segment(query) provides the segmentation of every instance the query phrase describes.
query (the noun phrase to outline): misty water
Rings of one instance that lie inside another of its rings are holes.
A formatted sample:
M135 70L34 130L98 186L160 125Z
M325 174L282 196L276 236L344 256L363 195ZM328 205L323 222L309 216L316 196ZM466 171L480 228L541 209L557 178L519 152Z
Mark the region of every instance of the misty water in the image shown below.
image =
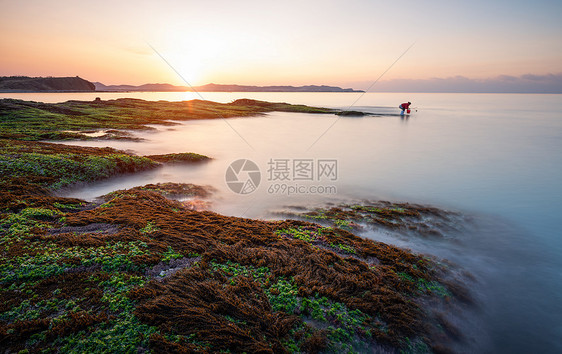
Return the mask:
M427 204L462 213L465 217L458 231L447 234L445 238L422 238L381 231L366 231L363 236L447 259L473 275L476 280L469 285L480 306L471 309L475 317L459 317L458 325L468 331L469 337L466 347L482 352L543 353L562 351L562 95L443 94L353 93L202 93L204 99L226 103L242 97L345 109L359 99L352 108L383 115L379 117L348 117L276 112L257 117L190 121L170 126L154 126L152 130L133 133L146 140L141 142L119 141L69 142L76 145L116 147L143 155L191 151L214 157L211 162L198 165L170 165L149 171L117 177L64 191L64 195L90 200L111 191L156 182L180 182L210 185L216 188L210 209L223 214L256 218L276 218L274 211L293 206L320 206L332 203L379 199ZM285 186L330 187L325 193L299 194L273 193L281 182L270 178L272 163L286 159L290 163L300 159L337 161L337 178L323 178L310 181L283 180ZM200 97L192 93L82 93L78 94L18 94L17 98L58 103L69 99L92 100L98 95L103 99L133 97L151 100L185 100ZM235 194L226 186L225 173L229 164L238 159L248 159L256 163L261 173L261 181L256 191L246 195ZM398 104L410 100L416 108L409 118L399 116Z

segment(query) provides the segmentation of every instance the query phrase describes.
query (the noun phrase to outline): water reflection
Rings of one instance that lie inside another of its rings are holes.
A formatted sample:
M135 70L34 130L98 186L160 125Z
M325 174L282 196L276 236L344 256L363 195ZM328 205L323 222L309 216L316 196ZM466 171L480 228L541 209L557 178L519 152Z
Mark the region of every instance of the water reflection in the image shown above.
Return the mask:
M401 113L400 118L403 123L407 123L410 118L410 115L408 114L402 114Z

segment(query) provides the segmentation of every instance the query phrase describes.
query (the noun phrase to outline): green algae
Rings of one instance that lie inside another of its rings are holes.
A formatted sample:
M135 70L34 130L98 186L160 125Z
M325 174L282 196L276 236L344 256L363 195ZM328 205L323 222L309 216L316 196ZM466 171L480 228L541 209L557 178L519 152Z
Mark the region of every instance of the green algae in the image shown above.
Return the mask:
M144 169L156 166L157 163L145 157L140 157L122 154L112 154L104 156L85 156L77 154L52 154L48 155L35 153L25 153L7 158L3 158L0 154L0 174L16 177L21 177L29 175L49 177L56 179L57 181L48 186L55 189L81 182L89 182L108 177L115 174L124 172Z
M185 153L149 156L137 156L110 148L99 149L82 147L76 147L59 144L54 144L0 139L0 183L7 180L20 178L38 181L40 185L52 189L58 189L80 183L91 182L110 177L117 174L130 173L158 167L163 163L177 162L186 163L194 163L209 160L207 156L191 153Z
M154 161L167 163L171 163L188 162L192 163L197 162L202 162L210 160L210 158L204 155L199 154L195 153L174 153L172 154L150 155L146 157Z
M54 342L59 346L59 351L76 353L93 352L109 352L132 353L137 352L139 347L147 347L150 335L158 332L156 328L142 323L134 315L134 303L125 295L130 289L145 285L146 278L138 276L131 276L124 274L115 274L111 278L98 282L97 286L103 293L101 300L107 307L110 313L114 313L117 317L65 337L59 338ZM98 281L96 277L90 278L94 283Z
M141 234L150 234L158 230L158 228L153 222L149 221L142 229L140 229Z
M340 229L292 222L270 223L224 217L210 213L190 212L152 189L138 189L114 192L107 198L110 202L92 209L27 208L5 219L18 220L25 224L37 223L23 240L14 233L5 236L14 238L12 244L4 244L7 256L0 269L7 292L0 292L7 305L0 312L0 327L11 341L10 348L39 350L48 346L64 351L131 351L135 348L154 349L161 345L200 351L248 351L252 348L269 348L275 351L366 351L373 347L392 348L409 347L393 335L408 328L398 326L394 314L386 313L385 306L373 310L372 303L361 300L370 291L378 291L377 286L351 290L335 279L344 276L347 282L367 283L381 279L385 285L382 295L391 293L405 305L411 296L424 296L446 287L436 282L423 258L414 257L412 266L404 268L395 256L406 257L407 253L396 253L387 261L378 254L380 265L373 267L362 266L361 261L328 254L322 247L358 257L369 257L364 241ZM169 263L197 252L202 260L168 278L164 285L158 285L145 274L157 262ZM58 232L63 216L66 224L75 225L108 222L121 224L118 234L89 232L82 235ZM180 324L170 328L160 305L150 305L153 300L169 304L186 304L169 310L186 320L190 318L183 312L199 308L201 313L192 312L192 321L204 321L198 326ZM275 249L295 255L300 261L288 263L267 261L269 251ZM256 248L238 230L259 227L247 235L263 235L266 248ZM234 332L216 338L207 334L205 322ZM284 329L279 332L262 331L261 315ZM65 286L60 287L60 277L79 290L68 297ZM17 326L24 323L34 329L22 338ZM216 228L211 239L200 238L212 224ZM255 333L241 342L233 341L235 334ZM179 230L171 228L177 218L188 218L189 223L174 224ZM415 307L403 307L402 311L418 316ZM416 331L405 331L406 335L417 340ZM189 229L191 224L199 222L207 226ZM333 275L320 275L318 265ZM241 221L244 228L228 230ZM319 264L306 262L305 253ZM184 237L187 243L178 242L176 234ZM172 293L178 296L177 300L167 300ZM199 241L209 245L203 248L196 246ZM57 202L59 206L80 204ZM203 286L199 296L192 292ZM261 253L244 256L250 250ZM361 280L370 272L371 280ZM256 309L262 314L256 318ZM157 213L158 218L148 217Z
M297 227L299 228L295 228L281 229L276 231L277 236L278 235L288 235L291 237L307 242L311 242L317 239L318 233L312 230L308 230L301 227Z

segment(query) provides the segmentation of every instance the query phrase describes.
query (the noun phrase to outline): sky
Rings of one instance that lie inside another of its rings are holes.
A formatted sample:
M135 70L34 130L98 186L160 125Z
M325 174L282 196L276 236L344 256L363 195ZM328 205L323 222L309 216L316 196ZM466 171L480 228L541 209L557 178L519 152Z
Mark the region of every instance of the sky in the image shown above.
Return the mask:
M127 84L162 83L200 85L210 83L258 85L296 85L321 84L365 89L381 78L372 89L413 91L408 86L430 91L439 87L474 87L508 81L520 88L534 89L543 84L562 88L562 0L538 0L532 1L510 0L429 0L425 1L403 0L387 1L369 0L245 1L201 0L163 1L96 1L38 0L16 1L0 0L0 75L53 76L76 76L106 84Z

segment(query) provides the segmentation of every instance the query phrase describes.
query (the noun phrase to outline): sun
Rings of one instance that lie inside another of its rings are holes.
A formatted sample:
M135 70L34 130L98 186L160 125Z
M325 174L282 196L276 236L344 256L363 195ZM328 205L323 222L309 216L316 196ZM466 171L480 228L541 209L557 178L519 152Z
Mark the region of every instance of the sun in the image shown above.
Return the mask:
M229 46L221 36L208 31L203 34L199 32L195 33L175 31L157 44L151 44L157 54L163 58L164 63L180 77L184 84L193 85L199 85L204 83L217 70L224 67L228 56L226 51Z
M162 60L162 65L167 67L166 69L173 72L184 85L197 85L204 77L204 71L207 70L204 59L202 60L193 55L189 55L186 51L175 49L169 49L159 50L155 48L158 52L154 54Z

